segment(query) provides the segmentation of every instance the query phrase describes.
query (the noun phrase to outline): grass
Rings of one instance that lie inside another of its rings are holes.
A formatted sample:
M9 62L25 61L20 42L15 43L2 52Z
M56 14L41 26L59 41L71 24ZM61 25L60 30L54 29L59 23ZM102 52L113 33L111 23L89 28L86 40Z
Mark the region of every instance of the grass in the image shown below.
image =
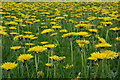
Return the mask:
M14 3L4 2L2 6L3 11L1 12L9 12L10 14L2 14L3 20L2 26L6 26L6 31L9 35L9 36L2 35L2 62L14 62L18 63L18 66L14 69L11 70L10 75L9 75L6 70L1 71L3 72L2 78L6 78L9 76L9 77L14 78L38 78L37 72L40 71L44 72L40 75L41 77L44 74L43 78L76 78L79 73L82 73L78 76L81 78L118 78L119 76L118 72L120 64L119 61L120 58L118 57L114 59L104 59L99 61L95 61L87 59L87 58L91 56L91 53L100 51L101 49L100 48L96 48L95 45L99 43L98 39L94 37L96 36L94 35L99 35L100 37L105 39L107 43L111 44L113 46L110 48L104 48L104 50L111 50L117 53L119 52L119 45L118 47L119 42L114 38L119 37L119 32L117 32L109 30L110 28L115 27L119 27L118 21L117 19L113 20L107 20L109 21L113 23L113 24L109 26L101 25L100 21L101 22L105 22L106 21L97 19L93 20L90 20L86 19L90 16L99 17L111 17L109 14L113 13L115 16L115 18L117 17L118 13L114 13L118 9L118 3L112 2L114 3L108 2L97 2L91 3L93 2L85 3L80 2L74 3L75 2L63 3L54 3L56 2L47 3L33 2L35 3L30 2L22 3ZM84 39L91 41L90 42L90 43L85 45L84 48L80 48L76 42L74 40L81 39L83 38L74 35L71 39L67 37L61 37L61 36L66 33L61 33L58 31L62 29L60 29L53 31L59 33L55 36L50 36L45 34L41 34L42 31L47 28L41 28L46 25L48 29L52 27L52 23L51 25L50 22L55 22L59 25L64 29L68 30L68 32L77 32L84 31L90 33L87 28L86 30L85 27L82 31L80 28L76 28L75 25L80 23L80 21L90 21L87 23L95 25L95 26L91 28L98 29L98 33L92 34L92 36L88 37L84 37ZM25 35L24 33L25 31L29 31L38 38L34 40L30 40L28 39L20 41L13 41L14 35L10 35L11 29L10 31L9 27L11 27L11 26L4 24L6 23L5 21L9 22L10 21L15 21L15 19L22 19L21 23L26 25L25 27L21 27L19 24L14 26L14 27L18 28L13 32L17 32L20 34ZM43 44L39 43L43 41L46 41L53 45L54 43L59 44L54 48L38 54L35 54L35 52L27 52L27 50L31 47ZM25 64L18 61L17 60L18 56L21 54L27 54L29 53L31 54L35 57L29 61ZM63 56L67 57L62 61L54 61L48 58L53 55ZM69 17L63 17L66 19L60 20L55 20L57 21L51 20L58 16L62 16L65 14L69 15L67 16ZM13 46L22 46L22 48L16 51L9 49ZM47 16L51 16L53 15L56 17L48 17L44 14L45 15L39 14L43 12L47 12L51 13ZM66 69L62 66L66 66L67 64L71 65L73 64L74 65L72 68ZM54 64L54 66L50 67L46 66L45 64L49 62ZM40 20L40 21L36 23L32 21L29 21L29 19L35 19ZM25 43L29 43L28 42L36 44L32 46L26 46ZM31 16L36 16L35 18L31 17L27 18L25 18L27 14ZM102 16L102 13L106 13L104 12L110 12L108 13ZM29 24L24 21L32 22L32 24ZM11 18L12 16L16 16L18 18ZM69 19L73 19L73 22L70 22ZM103 28L98 28L98 26L103 26ZM102 12L105 8L106 10L107 11ZM6 18L4 17L9 16L11 17ZM37 36L36 33L40 33ZM80 15L80 13L82 14L84 15ZM14 9L17 8L16 10ZM46 23L44 24L41 23Z

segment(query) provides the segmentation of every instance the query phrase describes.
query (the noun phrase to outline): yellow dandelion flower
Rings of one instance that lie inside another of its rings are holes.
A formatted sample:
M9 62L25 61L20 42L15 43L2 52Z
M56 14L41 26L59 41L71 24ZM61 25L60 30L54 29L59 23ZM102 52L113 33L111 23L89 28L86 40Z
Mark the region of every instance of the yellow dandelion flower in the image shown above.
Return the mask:
M87 24L79 24L75 25L75 27L82 28L87 26Z
M16 35L20 33L14 32L9 33L12 35Z
M120 27L113 27L115 28L111 28L108 30L119 31L120 29Z
M50 33L48 32L53 32L55 30L51 29L46 29L42 31L41 34Z
M106 59L113 59L117 57L118 56L116 52L109 50L100 51L102 52L102 53L106 55Z
M63 68L68 69L74 67L73 63L72 65L67 64L66 66L63 66Z
M92 35L87 32L77 32L76 35L81 36L88 37Z
M34 46L36 47L29 48L28 51L29 52L33 51L37 53L45 51L47 48L46 48L42 46Z
M60 26L52 26L52 28L57 28L55 29L62 28L61 26Z
M3 64L2 65L1 67L6 70L10 70L15 68L19 65L17 63L7 62Z
M25 43L25 45L34 45L34 43Z
M7 32L1 31L0 30L0 35L8 35Z
M50 36L54 36L58 34L57 33L54 33L50 34Z
M10 47L10 49L17 50L23 47L19 46L12 46L14 47Z
M113 46L108 43L100 43L94 46L98 48L99 47L111 47Z
M27 31L23 32L26 34L31 34L33 32Z
M116 37L116 40L119 41L120 41L120 37Z
M9 29L14 30L18 28L15 27L9 27Z
M54 64L50 63L46 63L45 65L49 67L50 67Z
M63 29L58 32L69 32L65 29Z
M68 37L75 36L77 34L75 32L71 32L69 33L63 34L62 37Z
M53 48L57 46L54 44L46 44L48 45L44 45L44 47L49 48Z
M60 61L66 58L65 56L61 57L54 55L52 56L51 56L48 58L55 60Z
M23 35L17 35L19 36L15 36L13 39L14 41L18 41L18 40L23 38Z
M76 43L85 44L91 43L87 40L76 40Z
M49 43L45 41L44 42L40 42L41 44L45 44Z
M91 32L93 32L97 33L99 31L96 29L87 29Z
M34 57L30 54L22 54L18 57L18 61L22 62L27 61L28 61L32 58Z

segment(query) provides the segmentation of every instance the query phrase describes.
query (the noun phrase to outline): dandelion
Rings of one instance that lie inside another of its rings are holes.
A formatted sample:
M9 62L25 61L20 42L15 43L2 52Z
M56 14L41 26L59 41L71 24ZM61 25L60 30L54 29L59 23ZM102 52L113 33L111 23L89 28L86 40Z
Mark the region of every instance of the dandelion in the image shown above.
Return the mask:
M29 45L30 46L34 45L34 43L25 43L25 45Z
M6 70L10 70L15 68L19 65L17 63L7 62L3 64L2 65L1 67Z
M65 29L63 29L58 32L69 32Z
M113 46L108 43L100 43L94 46L98 48L99 47L103 48L101 47L111 47Z
M52 63L46 63L45 65L49 67L50 67L54 64Z
M71 32L69 33L63 34L62 37L68 37L75 36L77 34L75 32Z
M10 49L17 50L23 47L19 46L12 46L14 47L10 47Z
M55 60L60 61L66 58L65 56L61 57L54 55L52 56L51 56L48 58Z
M23 62L28 61L32 58L34 57L30 54L22 54L18 57L18 61Z
M87 29L91 32L96 33L99 31L96 29Z
M56 29L63 28L61 26L53 26L51 27Z
M66 66L63 66L63 68L68 69L74 67L73 63L72 65L67 64Z
M45 51L47 48L46 48L42 46L34 46L36 47L29 48L28 51L29 52L33 51L37 53Z
M50 36L54 36L58 34L57 33L54 33L50 34Z
M46 29L42 31L41 34L44 34L49 33L55 31L52 29Z
M120 37L116 37L116 40L119 41L120 41Z
M43 44L47 44L49 42L44 41L39 43Z

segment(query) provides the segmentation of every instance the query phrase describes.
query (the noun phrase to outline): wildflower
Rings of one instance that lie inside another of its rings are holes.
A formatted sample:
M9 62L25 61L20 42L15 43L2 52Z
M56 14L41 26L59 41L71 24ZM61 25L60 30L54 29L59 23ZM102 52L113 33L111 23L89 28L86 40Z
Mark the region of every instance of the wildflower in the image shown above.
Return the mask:
M68 37L75 36L77 34L75 32L71 32L69 33L63 34L62 37Z
M52 26L52 28L58 29L59 28L63 28L60 26Z
M102 50L104 51L96 52L92 53L90 58L89 56L88 59L96 61L96 60L101 59L101 60L104 59L113 59L117 57L119 55L113 51L109 50Z
M98 47L96 48L101 47L111 47L113 46L108 43L100 43L94 46Z
M65 29L63 29L58 32L69 32Z
M82 44L86 44L91 43L87 40L76 40L76 42Z
M91 32L97 33L99 31L96 29L87 29Z
M34 45L34 43L25 43L25 45Z
M18 57L18 61L22 62L27 61L28 61L32 58L34 57L30 54L22 54Z
M7 32L1 31L0 30L0 35L8 35Z
M27 31L23 32L26 34L31 34L33 32Z
M65 56L61 57L54 55L52 56L51 56L48 58L55 60L60 61L66 58Z
M9 27L9 29L14 30L18 28L15 27Z
M9 33L12 35L16 35L20 33L14 32Z
M54 33L50 34L50 36L54 36L58 34L57 33Z
M103 26L97 26L98 30L99 29L103 28Z
M29 48L28 52L29 52L33 51L37 53L45 51L47 48L46 48L42 46L34 46L36 47Z
M3 64L2 65L1 67L6 70L10 70L16 68L18 64L17 63L7 62Z
M87 26L87 24L78 24L74 26L77 27L82 28Z
M44 47L49 48L53 48L57 46L54 44L46 44L48 45L44 45Z
M66 69L68 69L74 67L73 63L72 65L67 64L66 66L62 66Z
M111 22L101 22L103 25L108 26L114 24Z
M44 75L43 71L38 71L37 73L38 77L43 77Z
M96 60L101 59L105 59L106 55L102 54L104 53L95 52L90 55L92 56L88 58L88 59L96 61Z
M119 41L120 41L120 37L116 37L116 40Z
M88 37L92 35L86 32L77 32L76 35L81 36Z
M44 42L40 42L41 44L45 44L49 43L45 41Z
M120 29L119 27L113 27L115 28L111 28L108 30L119 31Z
M10 49L17 50L23 47L19 46L12 46L14 47L10 47Z
M106 43L106 40L103 38L99 37L99 35L94 36L99 39L98 40L102 43Z
M53 32L55 30L51 29L46 29L42 31L41 34L50 33L48 32Z
M19 24L13 21L9 21L11 22L7 22L4 24L9 25L15 25Z
M50 22L50 24L56 24L56 22Z
M15 36L13 39L13 40L18 41L18 40L23 38L23 35L17 35L19 36Z
M49 67L50 67L54 64L50 63L46 63L45 65Z
M113 59L117 57L118 56L116 52L109 50L104 50L100 52L104 53L106 55L106 59Z

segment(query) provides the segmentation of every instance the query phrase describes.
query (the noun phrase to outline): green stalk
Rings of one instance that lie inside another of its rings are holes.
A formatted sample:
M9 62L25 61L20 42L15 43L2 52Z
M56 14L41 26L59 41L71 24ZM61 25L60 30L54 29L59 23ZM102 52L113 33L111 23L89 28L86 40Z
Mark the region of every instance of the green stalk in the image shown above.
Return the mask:
M26 70L27 70L27 74L28 78L30 78L28 66L27 62L25 62Z
M10 71L6 71L8 72L8 78L11 78L10 73Z
M107 41L109 29L107 29L106 38Z
M54 78L56 78L56 66L54 64Z
M38 71L38 65L37 58L37 54L35 54L35 62L36 70L36 74Z
M82 48L82 52L81 56L82 60L82 64L84 75L84 77L87 77L86 72L86 56L84 50L84 48Z
M96 71L94 77L95 79L97 77L99 65L96 66Z
M48 53L48 64L50 62L49 57L50 57L50 53ZM49 76L49 71L47 69L47 79Z
M73 49L72 40L70 41L71 51L71 64L75 65L74 64L74 58L73 55L74 57L73 53Z

